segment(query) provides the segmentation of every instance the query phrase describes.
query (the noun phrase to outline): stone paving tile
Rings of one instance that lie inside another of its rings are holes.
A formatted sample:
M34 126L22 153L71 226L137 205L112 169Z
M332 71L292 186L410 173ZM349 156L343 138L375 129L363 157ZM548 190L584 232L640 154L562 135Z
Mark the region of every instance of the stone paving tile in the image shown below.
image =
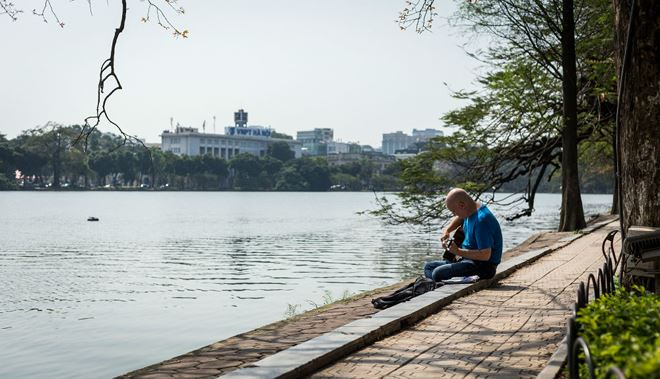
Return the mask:
M493 286L457 300L438 312L408 329L365 348L313 374L312 378L533 378L540 372L563 338L566 320L571 315L577 283L586 280L589 273L595 273L604 262L601 252L601 243L608 231L617 229L618 223L614 222L527 266L522 268Z

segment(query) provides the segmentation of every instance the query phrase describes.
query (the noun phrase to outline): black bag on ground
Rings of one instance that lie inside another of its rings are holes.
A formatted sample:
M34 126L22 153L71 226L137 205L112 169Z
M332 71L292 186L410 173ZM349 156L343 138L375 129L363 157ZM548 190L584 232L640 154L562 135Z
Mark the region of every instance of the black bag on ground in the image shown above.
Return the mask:
M384 309L402 302L404 302L414 297L433 290L443 284L437 283L431 279L423 277L419 277L413 282L389 295L370 300L376 309Z

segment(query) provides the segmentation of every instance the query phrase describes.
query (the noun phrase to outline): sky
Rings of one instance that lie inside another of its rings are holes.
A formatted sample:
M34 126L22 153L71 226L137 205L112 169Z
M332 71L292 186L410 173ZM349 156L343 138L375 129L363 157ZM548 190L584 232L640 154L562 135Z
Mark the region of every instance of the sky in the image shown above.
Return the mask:
M450 90L472 88L479 65L464 52L459 32L438 21L430 33L418 34L413 30L401 31L396 21L400 10L406 6L404 0L251 0L179 1L186 14L170 18L178 28L189 30L189 39L176 38L153 22L141 22L147 11L146 2L130 0L125 31L118 42L116 68L124 89L114 95L108 106L109 113L124 130L150 142L160 142L161 131L170 129L170 117L182 125L200 128L206 120L206 132L213 133L213 115L216 119L216 133L224 133L224 127L233 124L233 112L241 108L249 112L249 124L269 126L278 132L295 136L297 131L332 127L335 140L381 146L382 134L400 131L410 134L413 129L444 129L439 117L462 104L450 96ZM32 14L32 8L41 8L43 1L26 1L19 2L24 11L15 23L5 15L0 15L2 57L0 61L0 132L12 139L25 130L53 121L64 125L79 124L95 111L97 82L101 63L109 56L110 43L121 13L119 0L91 1L92 13L85 1L51 0L58 17L66 25L61 29L50 16L47 23ZM452 14L453 4L448 0L437 0L440 17ZM110 124L101 124L101 132L117 132Z

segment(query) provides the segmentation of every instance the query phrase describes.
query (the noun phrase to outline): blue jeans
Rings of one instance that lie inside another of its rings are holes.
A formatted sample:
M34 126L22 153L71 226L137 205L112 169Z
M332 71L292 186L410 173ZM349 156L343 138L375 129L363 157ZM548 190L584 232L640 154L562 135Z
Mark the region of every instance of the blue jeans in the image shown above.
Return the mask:
M450 263L444 260L425 262L424 269L424 276L432 279L436 281L446 280L453 277L460 277L477 275L482 279L488 279L494 276L496 269L496 265L489 262L475 261L468 259L463 259L455 263Z

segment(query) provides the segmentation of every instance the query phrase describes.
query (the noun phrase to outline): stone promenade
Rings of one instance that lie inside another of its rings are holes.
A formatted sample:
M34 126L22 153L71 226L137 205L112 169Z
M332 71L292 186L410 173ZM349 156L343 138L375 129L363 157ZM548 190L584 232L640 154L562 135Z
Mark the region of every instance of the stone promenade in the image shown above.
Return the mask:
M591 268L601 266L600 243L609 230L616 229L617 223L612 223L580 239L527 267L521 269L492 287L455 301L440 312L410 329L372 345L315 374L317 378L334 377L438 377L444 367L456 377L475 376L482 372L482 367L501 367L502 377L515 377L540 370L561 339L564 331L564 322L575 296L574 286ZM388 293L401 286L404 282L340 302L224 340L188 353L121 376L125 378L212 378L250 365L255 362L323 334L352 321L368 317L377 311L370 305L370 299ZM505 261L527 252L551 246L572 233L543 233L532 237L503 256ZM543 341L533 343L525 334L543 327ZM542 346L533 353L539 359L533 360L526 355L536 345ZM524 362L527 366L519 369L516 362Z
M593 232L517 271L493 286L454 301L439 312L406 330L375 343L313 374L313 378L534 378L540 372L563 338L567 319L571 314L576 297L577 284L602 267L604 260L601 251L601 243L609 231L618 229L618 222L613 222Z

